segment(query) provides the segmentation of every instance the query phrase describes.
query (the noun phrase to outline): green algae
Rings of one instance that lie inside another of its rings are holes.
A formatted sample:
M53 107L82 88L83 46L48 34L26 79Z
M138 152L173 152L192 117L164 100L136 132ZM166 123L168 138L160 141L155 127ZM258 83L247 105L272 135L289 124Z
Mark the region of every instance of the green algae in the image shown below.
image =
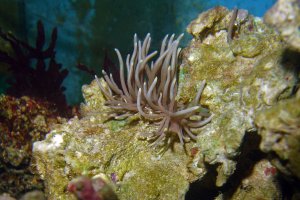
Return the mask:
M126 121L128 120L113 120L109 122L109 124L110 130L114 131L118 131L125 127L126 126L128 122Z

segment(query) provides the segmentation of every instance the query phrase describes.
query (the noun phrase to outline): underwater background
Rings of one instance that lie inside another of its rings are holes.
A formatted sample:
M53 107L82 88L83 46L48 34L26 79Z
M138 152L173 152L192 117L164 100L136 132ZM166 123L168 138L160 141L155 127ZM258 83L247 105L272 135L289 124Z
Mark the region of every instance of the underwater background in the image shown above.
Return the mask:
M68 104L73 105L80 103L82 101L81 90L81 85L89 83L94 77L80 70L75 66L79 63L82 63L93 69L99 75L103 66L105 54L107 54L108 58L116 63L117 59L113 48L118 48L124 56L131 51L133 34L137 33L141 39L149 32L153 37L152 48L157 49L163 37L167 34L174 34L184 33L186 28L190 21L203 11L218 5L222 5L232 9L235 7L248 10L250 14L261 17L274 4L275 0L266 0L262 1L256 0L247 1L239 0L213 0L209 1L195 0L177 0L173 1L169 0L132 0L128 1L120 0L63 0L57 1L47 0L43 1L35 0L1 0L0 15L0 27L5 31L10 31L17 36L30 44L34 44L37 33L36 24L38 20L41 20L46 31L46 41L49 41L51 31L54 27L58 27L58 37L56 47L56 61L70 72L62 84L66 87L65 93ZM2 64L0 74L0 92L4 92L8 86L5 81L9 76L9 72L5 71ZM191 37L189 34L185 34L181 45L186 46Z

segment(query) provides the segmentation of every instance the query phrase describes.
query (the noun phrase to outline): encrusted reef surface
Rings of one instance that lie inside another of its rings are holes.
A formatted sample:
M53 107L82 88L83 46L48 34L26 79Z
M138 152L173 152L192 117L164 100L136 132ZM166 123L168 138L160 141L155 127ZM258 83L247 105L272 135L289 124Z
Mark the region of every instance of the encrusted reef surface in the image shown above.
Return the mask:
M188 170L187 165L190 159L182 149L180 144L176 144L176 152L170 150L161 155L149 146L148 141L138 140L138 133L147 132L154 128L150 124L144 123L140 120L133 122L126 120L109 120L107 112L109 110L102 105L104 100L102 97L96 81L93 81L91 85L83 87L83 92L86 102L82 109L82 113L86 116L81 119L73 118L66 124L62 125L51 132L47 137L45 141L35 143L34 150L38 169L44 179L45 179L48 191L48 199L74 199L69 194L65 193L68 183L72 178L83 174L89 176L104 174L108 177L116 177L113 178L117 188L117 193L120 199L183 199L186 192L188 190L189 182L196 179Z
M46 134L50 131L52 125L59 123L64 123L67 121L63 118L59 117L57 111L49 102L35 99L25 96L18 98L6 95L1 95L0 98L0 173L0 185L0 194L5 192L8 193L12 196L18 198L26 192L34 190L43 190L43 182L37 174L35 174L35 168L31 165L32 151L32 146L33 142L44 139Z
M299 0L278 0L274 6L266 13L264 17L264 21L274 27L279 31L282 36L282 37L288 45L290 49L300 52L300 4Z
M244 10L238 10L233 27L230 26L235 11L230 11L223 7L217 7L214 9L203 13L189 25L187 31L195 37L190 44L184 51L184 56L182 71L182 76L185 80L181 85L182 92L181 98L184 101L189 99L190 94L194 93L194 88L198 84L197 80L206 79L207 85L202 95L202 104L207 105L215 116L211 123L202 129L202 134L199 134L197 143L193 145L199 148L201 156L207 164L218 164L217 169L217 173L216 186L222 186L235 171L237 158L239 157L241 145L245 134L254 134L255 130L254 117L258 111L276 104L279 100L289 97L292 93L293 86L297 83L293 70L287 69L281 64L281 60L284 50L284 43L282 43L279 35L263 23L260 18L256 18L250 15ZM233 29L231 38L228 41L228 33L231 28ZM202 173L206 170L203 168Z
M300 103L300 91L299 89L295 97L282 101L276 105L268 109L259 112L256 117L255 121L259 129L259 133L262 137L262 141L260 147L263 151L271 155L271 161L274 166L289 179L298 184L294 184L298 191L298 196L300 193L299 189L300 171Z
M45 182L48 199L76 199L73 195L67 191L68 183L74 178L82 175L92 177L99 175L106 176L119 199L184 199L190 184L196 180L200 182L212 174L213 186L217 192L213 196L221 199L236 199L258 197L269 199L280 197L281 193L274 177L276 168L267 160L262 159L267 155L259 151L260 138L257 133L264 129L268 135L268 126L263 115L268 115L271 111L261 114L266 109L276 109L280 102L293 96L297 78L293 67L286 68L282 59L285 47L280 35L264 24L260 18L256 18L248 14L246 10L236 10L231 11L223 7L217 7L203 13L189 25L187 31L195 37L181 53L182 59L179 76L179 94L176 98L178 102L187 104L191 102L203 80L207 83L201 97L201 104L208 108L214 116L210 123L203 127L192 130L197 137L195 141L186 142L183 146L178 140L166 148L161 147L153 148L147 140L143 140L142 135L154 131L158 128L154 123L144 120L137 114L124 119L114 119L111 114L114 110L104 105L105 100L101 93L96 81L82 88L85 101L81 108L82 119L74 117L66 123L58 126L49 133L44 141L36 142L33 149L35 161L38 170ZM291 167L295 163L291 157L290 162ZM261 192L268 194L263 196L257 194ZM247 175L240 169L246 169ZM260 127L258 132L255 123ZM289 155L294 153L292 149ZM218 192L222 193L217 197Z
M240 184L236 191L232 194L227 193L223 193L219 194L216 200L221 199L235 199L239 200L241 199L245 200L258 199L282 199L281 193L277 190L280 188L278 184L275 180L276 174L276 168L272 166L272 165L267 159L262 159L256 163L251 170L251 174L243 179Z

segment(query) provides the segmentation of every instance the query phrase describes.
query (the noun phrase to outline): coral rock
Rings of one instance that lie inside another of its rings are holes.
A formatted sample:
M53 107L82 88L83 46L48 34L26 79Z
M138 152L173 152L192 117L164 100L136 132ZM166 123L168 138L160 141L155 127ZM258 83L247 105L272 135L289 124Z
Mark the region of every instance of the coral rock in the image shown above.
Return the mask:
M300 92L298 92L299 96L279 102L278 104L268 109L262 111L257 114L255 121L259 129L259 133L262 137L262 141L260 147L264 152L271 154L273 158L272 163L283 173L288 176L296 176L300 181L300 157L299 153L300 149Z
M288 45L290 48L299 52L300 52L300 31L299 33L300 25L300 4L299 0L278 0L274 6L268 11L267 12L264 17L264 21L268 24L276 28L280 33L284 40Z
M254 120L255 113L260 110L275 104L282 98L287 98L292 92L292 88L297 83L293 71L285 70L283 65L280 63L284 50L280 37L275 31L267 27L261 20L250 15L246 15L247 11L238 11L236 22L232 24L232 41L228 41L228 35L230 22L234 11L229 11L225 8L217 7L199 15L188 27L187 31L195 37L183 52L183 64L181 71L180 78L184 80L180 86L182 101L189 101L191 96L195 93L195 88L200 84L199 80L206 80L207 84L202 95L201 104L207 106L215 116L211 123L201 129L201 135L199 132L197 144L193 146L200 148L201 158L205 158L203 162L211 164L220 164L217 169L218 174L216 182L216 186L222 186L233 173L236 167L236 158L240 153L239 148L246 132L250 132L255 129ZM201 176L206 173L206 169L201 167ZM204 166L199 160L198 166Z

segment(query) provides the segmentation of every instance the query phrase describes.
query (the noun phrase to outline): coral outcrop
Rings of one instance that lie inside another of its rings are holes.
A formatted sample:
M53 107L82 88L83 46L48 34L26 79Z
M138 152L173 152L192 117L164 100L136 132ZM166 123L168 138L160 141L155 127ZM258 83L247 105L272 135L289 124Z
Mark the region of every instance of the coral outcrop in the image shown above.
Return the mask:
M184 51L182 73L182 77L185 81L181 85L181 99L186 102L194 92L194 89L198 84L197 80L206 79L207 85L202 94L202 104L207 105L215 115L214 121L202 129L203 134L199 135L196 146L199 148L205 163L214 164L218 164L217 170L218 174L216 181L216 186L222 186L235 171L236 161L240 153L239 149L244 137L245 133L253 133L255 129L254 120L255 114L260 110L276 104L278 100L289 97L291 95L293 87L296 83L296 79L292 70L285 69L280 63L284 50L284 44L281 42L280 37L276 32L266 26L261 20L250 15L244 10L238 10L235 23L233 27L229 27L234 11L230 11L223 7L217 7L199 15L189 26L187 31L195 37ZM233 29L232 34L232 41L228 42L228 29ZM203 173L206 168L202 168Z
M7 192L15 197L19 197L26 192L35 189L44 190L43 182L37 174L34 174L35 168L31 165L32 151L32 146L33 142L44 139L45 135L49 132L50 128L53 124L66 122L65 120L57 115L57 110L52 108L50 103L35 100L26 96L18 98L2 95L0 97L0 177L1 180L6 180L0 182L0 193Z
M190 160L179 142L175 144L175 151L170 149L163 154L159 154L156 150L149 146L149 142L144 140L139 139L139 134L156 130L156 127L146 122L129 118L122 120L110 120L109 111L108 107L103 106L104 100L96 81L92 81L91 85L83 87L83 93L86 101L82 108L82 113L84 117L82 119L74 118L67 123L56 128L48 134L46 140L34 143L34 152L38 170L45 182L49 199L55 199L59 197L62 199L74 199L70 193L66 193L66 187L73 177L83 175L91 177L100 174L104 174L110 178L115 175L116 193L120 199L183 199L191 180L196 179L189 171L187 167Z
M278 182L276 179L277 172L275 167L267 160L263 159L256 163L251 170L251 174L243 179L238 188L234 193L230 194L230 192L225 192L224 194L220 194L215 200L228 199L234 199L238 200L242 199L244 200L259 199L282 199L282 193Z
M265 14L264 19L265 22L270 25L277 29L282 37L289 47L291 49L300 52L300 2L297 0L278 0L274 6Z
M47 136L45 140L35 143L33 148L35 160L38 171L45 182L48 199L76 199L73 195L65 189L74 177L83 176L91 178L100 174L106 176L114 185L114 193L121 199L184 199L191 183L195 181L202 182L214 170L213 187L221 193L218 198L226 197L226 187L231 189L231 197L238 199L242 197L262 197L255 195L263 187L266 193L270 194L278 189L278 185L273 179L276 175L273 167L269 161L262 159L266 156L258 148L260 140L250 140L254 137L258 137L256 123L262 128L266 126L263 120L259 120L262 110L268 109L293 95L297 79L294 70L290 68L285 68L282 59L286 45L275 31L265 25L261 19L251 16L247 11L236 9L231 11L223 7L217 7L202 13L189 26L187 30L194 37L188 46L181 52L182 62L178 76L178 95L175 100L185 106L192 101L202 83L202 79L207 81L201 97L200 103L214 114L213 120L203 127L193 130L196 136L194 141L187 142L182 145L176 142L166 148L154 148L149 145L146 135L157 130L157 126L150 121L140 120L142 116L138 114L125 118L116 118L112 113L113 109L105 105L106 99L101 92L96 80L89 85L83 86L83 93L85 100L81 107L82 118L72 118L66 123L55 127ZM241 185L255 187L255 190L237 189ZM281 196L279 192L267 196L271 198ZM243 165L249 174L245 174L239 166ZM263 182L255 184L263 175ZM255 172L251 177L251 169ZM258 122L254 121L257 114ZM249 159L248 154L254 158ZM245 159L250 161L245 164ZM233 181L234 177L240 177Z
M280 102L276 105L268 109L262 111L257 114L255 121L259 129L259 133L262 137L262 141L260 145L261 149L265 152L272 155L272 163L276 166L278 170L290 178L295 178L300 180L300 157L299 153L300 149L300 89L297 94L294 98L288 99Z

